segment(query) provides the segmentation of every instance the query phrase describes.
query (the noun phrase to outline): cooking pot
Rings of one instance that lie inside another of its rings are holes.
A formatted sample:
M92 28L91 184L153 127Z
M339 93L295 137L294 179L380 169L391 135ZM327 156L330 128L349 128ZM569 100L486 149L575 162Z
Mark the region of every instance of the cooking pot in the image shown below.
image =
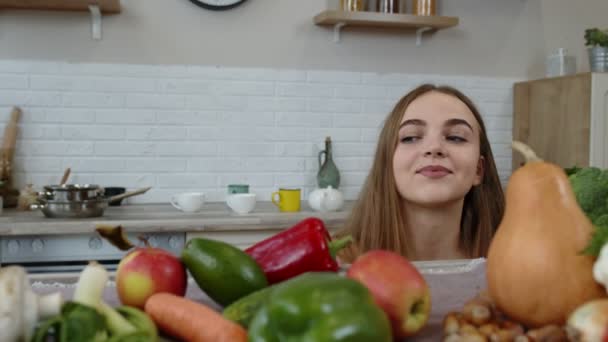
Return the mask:
M38 193L39 199L68 202L75 201L85 201L102 198L105 190L101 186L92 184L61 184L59 185L50 185L44 186L44 191Z
M76 201L64 202L52 200L31 205L29 209L40 209L46 217L53 218L78 218L97 217L102 216L108 204L106 200L100 199L96 199L94 200Z
M151 188L149 187L133 191L110 197L97 196L96 198L85 200L74 200L54 199L54 194L62 192L52 193L52 199L48 199L48 195L39 196L38 203L30 205L30 209L40 209L46 217L53 218L78 218L97 217L102 216L105 210L110 202L117 201L129 197L145 193ZM72 193L84 193L79 191L86 187L81 185L72 187ZM103 190L99 193L103 194Z

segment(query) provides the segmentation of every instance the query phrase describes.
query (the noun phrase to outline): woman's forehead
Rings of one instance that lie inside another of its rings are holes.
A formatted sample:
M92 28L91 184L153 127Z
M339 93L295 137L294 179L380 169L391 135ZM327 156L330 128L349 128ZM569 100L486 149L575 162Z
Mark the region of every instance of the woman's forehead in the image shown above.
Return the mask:
M473 127L477 129L479 125L474 115L467 105L455 96L434 91L422 95L411 102L406 109L401 119L400 123L413 119L418 119L431 124L442 124L447 121L453 119L462 119L466 121Z

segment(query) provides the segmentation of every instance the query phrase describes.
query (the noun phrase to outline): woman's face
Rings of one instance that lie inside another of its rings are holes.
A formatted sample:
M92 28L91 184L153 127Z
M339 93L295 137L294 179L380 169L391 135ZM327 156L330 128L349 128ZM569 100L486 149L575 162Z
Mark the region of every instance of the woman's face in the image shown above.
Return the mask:
M483 174L483 159L480 155L480 128L473 114L465 104L456 97L438 92L431 91L415 99L407 108L402 118L398 134L398 143L394 153L393 169L398 192L405 201L428 207L439 206L463 199L472 186L480 184Z

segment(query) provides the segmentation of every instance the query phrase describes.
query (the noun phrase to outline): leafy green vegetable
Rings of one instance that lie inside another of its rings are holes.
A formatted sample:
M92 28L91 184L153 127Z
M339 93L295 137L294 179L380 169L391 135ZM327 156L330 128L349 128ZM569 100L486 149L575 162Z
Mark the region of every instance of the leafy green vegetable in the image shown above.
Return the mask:
M597 167L586 167L580 168L576 167L565 169L578 203L581 208L594 225L594 231L591 239L589 243L583 251L584 254L598 256L601 249L608 241L608 170L601 169Z
M583 254L591 255L597 257L599 254L604 244L608 243L608 226L594 226L595 230L593 234L592 238L587 247L583 250Z
M577 166L575 166L568 168L564 168L564 170L568 176L570 176L576 173L582 169L583 168L581 168Z
M57 315L41 323L36 330L34 335L32 337L31 342L40 342L47 341L47 336L51 336L56 335L59 333L61 325L63 318L61 315Z
M594 256L598 256L602 247L608 242L608 214L603 214L598 217L593 221L594 227L594 232L591 240L589 244L582 253Z
M82 341L93 342L102 342L108 339L105 318L94 308L75 302L66 302L62 308L61 314L51 318L40 325L36 331L32 340L34 342L40 342L47 341L47 337L54 336L54 341L63 342L78 342Z
M64 318L61 330L62 337L66 337L61 341L70 342L84 341L101 342L107 340L106 323L104 317L94 308L73 302L67 302L62 309L62 314Z
M578 203L581 208L595 225L595 220L601 216L608 213L608 170L603 170L596 167L585 167L569 177L570 182Z
M138 331L124 335L118 335L111 338L106 342L149 342L156 341L156 338L151 337L148 332L142 331Z

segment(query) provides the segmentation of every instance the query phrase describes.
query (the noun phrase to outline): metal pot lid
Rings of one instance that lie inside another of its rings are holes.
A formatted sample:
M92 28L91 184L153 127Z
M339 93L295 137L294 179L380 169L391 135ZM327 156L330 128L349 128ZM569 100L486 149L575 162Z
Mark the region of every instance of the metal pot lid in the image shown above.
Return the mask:
M48 191L79 191L102 190L104 189L100 186L95 184L62 184L58 185L50 185L44 186L44 189Z

